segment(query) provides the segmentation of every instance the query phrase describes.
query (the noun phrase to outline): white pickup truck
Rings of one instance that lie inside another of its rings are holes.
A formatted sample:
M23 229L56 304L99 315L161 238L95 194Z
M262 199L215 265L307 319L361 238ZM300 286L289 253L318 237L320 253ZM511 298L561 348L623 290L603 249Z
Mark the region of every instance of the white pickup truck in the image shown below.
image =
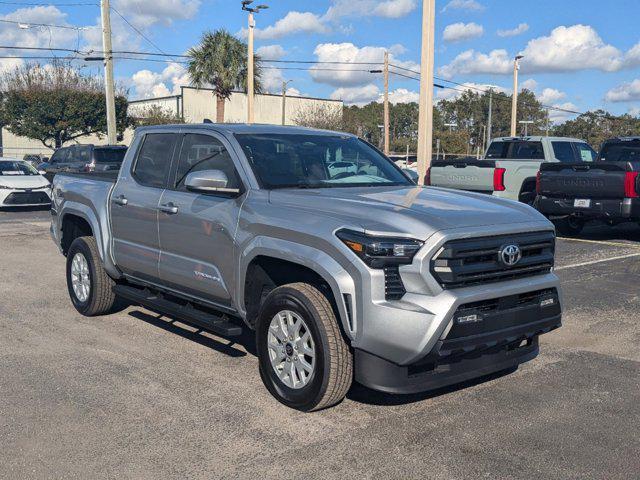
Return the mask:
M596 159L597 154L585 141L573 138L529 136L527 137L506 137L493 139L488 148L484 159L477 160L472 158L435 160L428 172L425 183L436 186L486 193L502 198L520 201L532 205L536 196L536 179L542 162L568 162L572 163L584 161L590 162Z

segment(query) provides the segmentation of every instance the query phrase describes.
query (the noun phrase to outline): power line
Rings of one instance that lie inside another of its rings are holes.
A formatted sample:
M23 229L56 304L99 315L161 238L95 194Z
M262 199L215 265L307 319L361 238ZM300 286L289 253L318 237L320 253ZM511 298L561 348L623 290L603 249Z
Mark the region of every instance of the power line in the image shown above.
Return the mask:
M87 3L89 2L82 3L78 2L70 3L56 3L52 2L42 3L24 2L20 2L0 1L1 5L26 6L50 6L59 7L82 6L97 6L100 4L94 3Z
M87 28L88 27L80 27L68 25L61 25L41 23L25 22L9 20L4 19L0 19L0 22L4 23L15 24L15 25L31 27L31 26L44 27L59 28L61 29L80 30Z

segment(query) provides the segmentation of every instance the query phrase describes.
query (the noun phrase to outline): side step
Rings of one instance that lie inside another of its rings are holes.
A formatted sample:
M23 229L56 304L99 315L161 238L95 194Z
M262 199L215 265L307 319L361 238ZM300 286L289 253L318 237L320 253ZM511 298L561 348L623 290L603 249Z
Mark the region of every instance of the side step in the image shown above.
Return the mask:
M241 327L233 324L225 318L214 315L193 307L190 303L182 304L169 300L161 293L149 290L123 285L116 285L113 289L115 294L132 302L143 306L159 313L177 317L191 324L225 337L238 336L243 332Z

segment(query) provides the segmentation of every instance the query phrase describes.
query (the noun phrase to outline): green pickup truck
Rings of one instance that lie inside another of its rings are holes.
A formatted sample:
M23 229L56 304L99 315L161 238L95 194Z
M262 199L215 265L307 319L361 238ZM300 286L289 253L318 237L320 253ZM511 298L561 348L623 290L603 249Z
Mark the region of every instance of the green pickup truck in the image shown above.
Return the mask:
M435 186L486 193L502 198L515 200L532 205L536 196L536 179L542 163L549 162L593 162L598 154L584 141L575 138L529 136L527 137L503 137L492 140L488 148L484 159L469 158L437 160L433 162L427 174L426 183Z

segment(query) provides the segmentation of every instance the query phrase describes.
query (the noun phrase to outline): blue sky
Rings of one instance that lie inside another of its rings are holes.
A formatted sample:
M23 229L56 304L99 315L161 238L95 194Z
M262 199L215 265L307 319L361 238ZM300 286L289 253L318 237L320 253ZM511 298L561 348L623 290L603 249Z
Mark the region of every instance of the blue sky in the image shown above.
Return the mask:
M636 0L615 0L605 3L595 0L540 0L536 2L515 0L436 0L436 69L438 77L478 87L492 85L509 91L511 87L511 60L516 53L524 53L520 78L523 85L533 90L545 104L582 111L601 107L613 112L640 114L640 31L637 20L640 15L640 3ZM421 1L415 0L263 0L271 7L257 15L257 46L266 59L380 62L385 48L391 52L392 63L410 69L419 69ZM224 28L241 37L247 20L238 0L111 0L114 7L164 52L182 53L196 43L204 30ZM101 49L98 6L22 6L0 3L0 20L24 22L22 28L12 23L0 22L0 45L74 48L79 44L82 50ZM263 80L269 90L278 91L283 79L292 80L290 93L343 99L347 102L362 103L378 99L382 88L381 76L364 72L334 72L267 69ZM116 62L116 76L134 98L173 93L188 77L180 64L121 60ZM115 49L157 51L152 45L112 13ZM391 75L392 101L409 101L417 98L418 82ZM81 30L35 27L35 23L85 27ZM459 93L453 90L437 90L438 98ZM0 60L0 68L8 68L19 60ZM554 118L559 121L567 116L557 111ZM365 68L328 66L324 68ZM101 72L95 64L89 68Z

